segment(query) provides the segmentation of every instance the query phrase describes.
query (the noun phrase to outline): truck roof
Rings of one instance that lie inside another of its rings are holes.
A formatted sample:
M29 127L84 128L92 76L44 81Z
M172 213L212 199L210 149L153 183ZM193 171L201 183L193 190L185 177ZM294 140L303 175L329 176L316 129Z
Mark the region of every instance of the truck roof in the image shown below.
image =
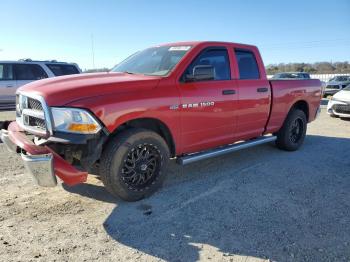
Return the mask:
M212 44L223 45L230 44L242 46L242 47L245 46L248 48L257 48L256 46L252 45L245 44L232 42L218 41L183 41L185 42L180 42L166 43L158 45L155 46L176 46L187 45L196 46L202 44Z

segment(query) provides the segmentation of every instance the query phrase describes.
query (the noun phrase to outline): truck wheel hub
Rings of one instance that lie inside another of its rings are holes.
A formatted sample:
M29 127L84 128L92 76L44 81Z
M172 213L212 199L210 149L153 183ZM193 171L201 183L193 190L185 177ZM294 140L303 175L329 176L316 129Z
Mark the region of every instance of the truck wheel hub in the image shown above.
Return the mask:
M142 171L146 171L148 166L145 164L141 164L140 169Z
M124 162L124 165L122 169L122 178L125 184L130 187L138 190L143 188L154 182L157 176L160 167L161 159L160 153L156 146L149 144L142 144L136 146L130 150Z

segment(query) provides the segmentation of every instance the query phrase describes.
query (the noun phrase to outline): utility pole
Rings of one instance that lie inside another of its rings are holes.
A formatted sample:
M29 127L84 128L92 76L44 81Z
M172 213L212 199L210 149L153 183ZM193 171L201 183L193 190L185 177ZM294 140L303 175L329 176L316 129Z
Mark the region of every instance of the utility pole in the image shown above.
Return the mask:
M91 35L91 47L92 57L92 61L93 69L95 69L95 61L94 46L94 37L92 33Z

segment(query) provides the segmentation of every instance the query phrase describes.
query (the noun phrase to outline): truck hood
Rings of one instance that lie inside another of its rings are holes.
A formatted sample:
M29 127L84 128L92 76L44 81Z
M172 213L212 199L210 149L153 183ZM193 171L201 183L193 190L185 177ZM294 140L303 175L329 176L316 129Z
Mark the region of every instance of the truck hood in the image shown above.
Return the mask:
M117 73L111 72L113 73L102 73L80 74L50 78L33 82L23 86L17 92L23 92L30 93L42 96L49 106L63 106L77 100L111 94L129 92L134 92L141 89L152 89L156 87L161 77L157 76L148 76L135 74Z

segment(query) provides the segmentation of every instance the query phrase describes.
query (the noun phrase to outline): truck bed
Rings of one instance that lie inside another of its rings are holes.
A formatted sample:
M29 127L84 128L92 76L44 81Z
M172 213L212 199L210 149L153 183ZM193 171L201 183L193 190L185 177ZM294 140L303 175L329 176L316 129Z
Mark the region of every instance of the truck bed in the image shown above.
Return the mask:
M272 101L270 113L270 117L266 127L266 133L272 133L278 131L286 117L286 112L288 112L292 105L299 101L305 101L308 108L309 115L308 116L308 123L314 120L316 116L319 106L319 102L322 94L321 89L321 84L320 80L316 79L307 79L303 80L293 79L281 79L279 80L269 80L270 85L271 89Z

